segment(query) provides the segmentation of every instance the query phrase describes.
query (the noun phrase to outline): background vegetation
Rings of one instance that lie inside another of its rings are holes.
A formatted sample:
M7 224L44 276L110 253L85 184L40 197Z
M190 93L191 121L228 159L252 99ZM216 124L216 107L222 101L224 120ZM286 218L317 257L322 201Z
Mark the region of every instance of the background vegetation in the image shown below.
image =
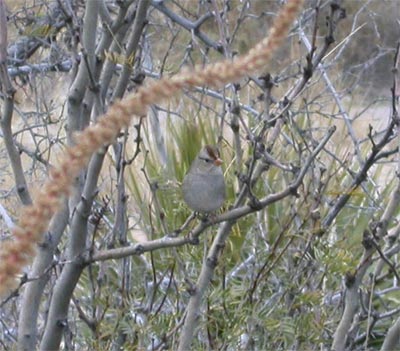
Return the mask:
M395 1L306 1L285 43L264 72L216 90L201 86L150 110L130 128L123 131L113 145L104 145L76 181L75 189L54 218L32 266L27 268L18 288L0 303L0 345L6 350L75 350L147 350L183 348L182 335L191 329L193 350L400 350L399 223L397 219L400 193L398 174L398 73L399 3ZM78 132L95 121L116 100L150 81L193 67L244 54L267 34L281 6L281 1L219 0L36 1L5 1L8 24L7 60L1 62L1 115L0 200L2 240L6 241L22 205L27 205L66 146L73 144ZM194 218L181 197L180 184L193 158L205 143L217 144L221 148L228 196L224 206L213 222ZM13 110L7 110L6 98L10 90L5 77L11 78ZM196 324L185 319L195 305ZM206 270L212 273L208 284L202 284Z

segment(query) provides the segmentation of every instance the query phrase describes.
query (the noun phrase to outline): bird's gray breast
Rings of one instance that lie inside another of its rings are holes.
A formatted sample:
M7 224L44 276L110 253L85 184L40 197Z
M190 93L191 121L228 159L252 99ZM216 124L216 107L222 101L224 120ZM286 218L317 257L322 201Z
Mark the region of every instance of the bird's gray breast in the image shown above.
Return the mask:
M223 174L209 174L205 175L196 173L194 174L187 174L184 180L182 187L184 200L194 210L200 212L213 212L221 207L225 198L225 184Z

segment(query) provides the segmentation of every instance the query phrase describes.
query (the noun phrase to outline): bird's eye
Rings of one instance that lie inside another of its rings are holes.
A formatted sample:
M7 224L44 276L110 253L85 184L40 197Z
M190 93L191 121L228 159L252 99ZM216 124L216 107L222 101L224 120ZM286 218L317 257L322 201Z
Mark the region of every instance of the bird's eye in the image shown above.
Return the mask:
M212 160L208 158L200 157L200 159L208 163L212 162Z

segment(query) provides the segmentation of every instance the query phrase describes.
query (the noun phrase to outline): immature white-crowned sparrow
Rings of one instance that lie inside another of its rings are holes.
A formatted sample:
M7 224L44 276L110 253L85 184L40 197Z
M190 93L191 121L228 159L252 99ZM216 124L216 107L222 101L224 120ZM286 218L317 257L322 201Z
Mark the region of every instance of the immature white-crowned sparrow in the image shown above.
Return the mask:
M221 207L225 199L225 183L222 169L221 168L222 161L218 150L215 146L206 145L199 153L194 160L184 178L182 187L183 197L188 206L193 210L197 212L204 213L214 212Z

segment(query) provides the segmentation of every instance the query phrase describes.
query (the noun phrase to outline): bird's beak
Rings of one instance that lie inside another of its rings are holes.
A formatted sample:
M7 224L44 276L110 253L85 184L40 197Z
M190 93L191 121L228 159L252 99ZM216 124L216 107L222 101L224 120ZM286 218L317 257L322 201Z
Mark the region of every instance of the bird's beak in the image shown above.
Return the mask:
M220 158L216 158L214 161L214 165L216 166L220 166L223 162Z

